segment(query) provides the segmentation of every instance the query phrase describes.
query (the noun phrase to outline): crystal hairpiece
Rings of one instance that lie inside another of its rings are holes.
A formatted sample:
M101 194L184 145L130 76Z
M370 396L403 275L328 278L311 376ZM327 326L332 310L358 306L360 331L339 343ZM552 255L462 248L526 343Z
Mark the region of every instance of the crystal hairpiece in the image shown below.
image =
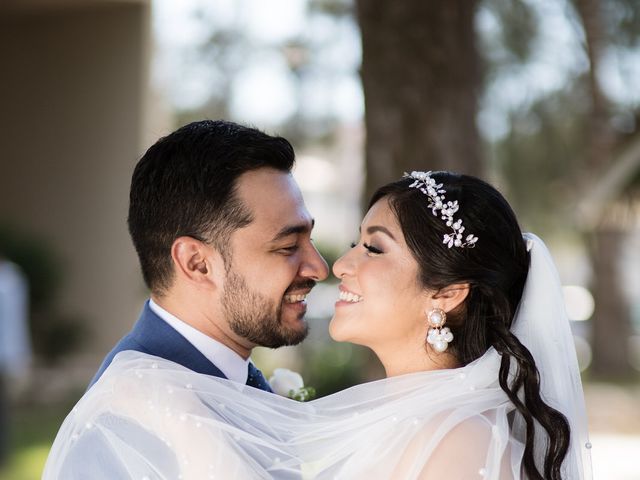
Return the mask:
M428 207L432 209L433 215L437 216L439 211L442 220L446 221L446 225L452 228L452 232L443 236L443 243L447 244L448 248L454 247L465 248L474 248L478 238L472 234L468 234L463 242L463 233L465 229L460 218L454 221L454 215L459 209L458 201L448 201L445 203L445 191L442 183L438 184L431 176L432 171L426 172L413 171L409 174L405 173L403 177L415 179L409 187L418 189L429 198L429 202Z

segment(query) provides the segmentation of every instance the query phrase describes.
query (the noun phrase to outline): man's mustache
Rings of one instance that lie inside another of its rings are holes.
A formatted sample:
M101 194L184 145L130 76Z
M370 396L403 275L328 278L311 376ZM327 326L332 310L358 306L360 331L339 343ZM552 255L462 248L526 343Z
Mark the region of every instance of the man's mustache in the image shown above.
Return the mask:
M316 283L316 281L309 279L306 280L297 282L296 282L290 285L290 287L285 291L285 295L291 293L289 292L293 292L301 290L309 290L315 287Z

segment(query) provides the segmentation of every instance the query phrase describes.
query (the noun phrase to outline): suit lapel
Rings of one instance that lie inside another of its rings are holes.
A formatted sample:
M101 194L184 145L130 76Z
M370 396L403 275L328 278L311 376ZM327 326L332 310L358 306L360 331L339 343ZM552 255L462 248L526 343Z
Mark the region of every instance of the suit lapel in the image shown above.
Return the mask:
M140 317L131 333L135 340L153 355L172 361L198 373L226 378L224 374L187 340L151 310L147 301Z

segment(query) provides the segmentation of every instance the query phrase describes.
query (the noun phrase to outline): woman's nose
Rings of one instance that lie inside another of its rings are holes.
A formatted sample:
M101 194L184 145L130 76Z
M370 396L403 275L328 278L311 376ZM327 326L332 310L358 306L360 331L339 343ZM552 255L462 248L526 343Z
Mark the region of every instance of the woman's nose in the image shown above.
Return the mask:
M342 278L343 276L353 272L353 263L350 258L350 255L353 250L352 248L336 260L332 267L332 271L337 278Z

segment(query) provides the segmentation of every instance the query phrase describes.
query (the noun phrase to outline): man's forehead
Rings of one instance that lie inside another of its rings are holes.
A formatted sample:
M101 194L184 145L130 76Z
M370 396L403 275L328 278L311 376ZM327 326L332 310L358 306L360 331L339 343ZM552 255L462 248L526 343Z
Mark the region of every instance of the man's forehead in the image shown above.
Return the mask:
M237 188L238 197L251 212L253 222L249 225L262 229L264 233L273 237L280 235L287 229L296 229L289 234L300 233L304 230L310 230L313 225L313 220L306 208L300 191L293 177L287 173L265 168L243 174L238 181Z

